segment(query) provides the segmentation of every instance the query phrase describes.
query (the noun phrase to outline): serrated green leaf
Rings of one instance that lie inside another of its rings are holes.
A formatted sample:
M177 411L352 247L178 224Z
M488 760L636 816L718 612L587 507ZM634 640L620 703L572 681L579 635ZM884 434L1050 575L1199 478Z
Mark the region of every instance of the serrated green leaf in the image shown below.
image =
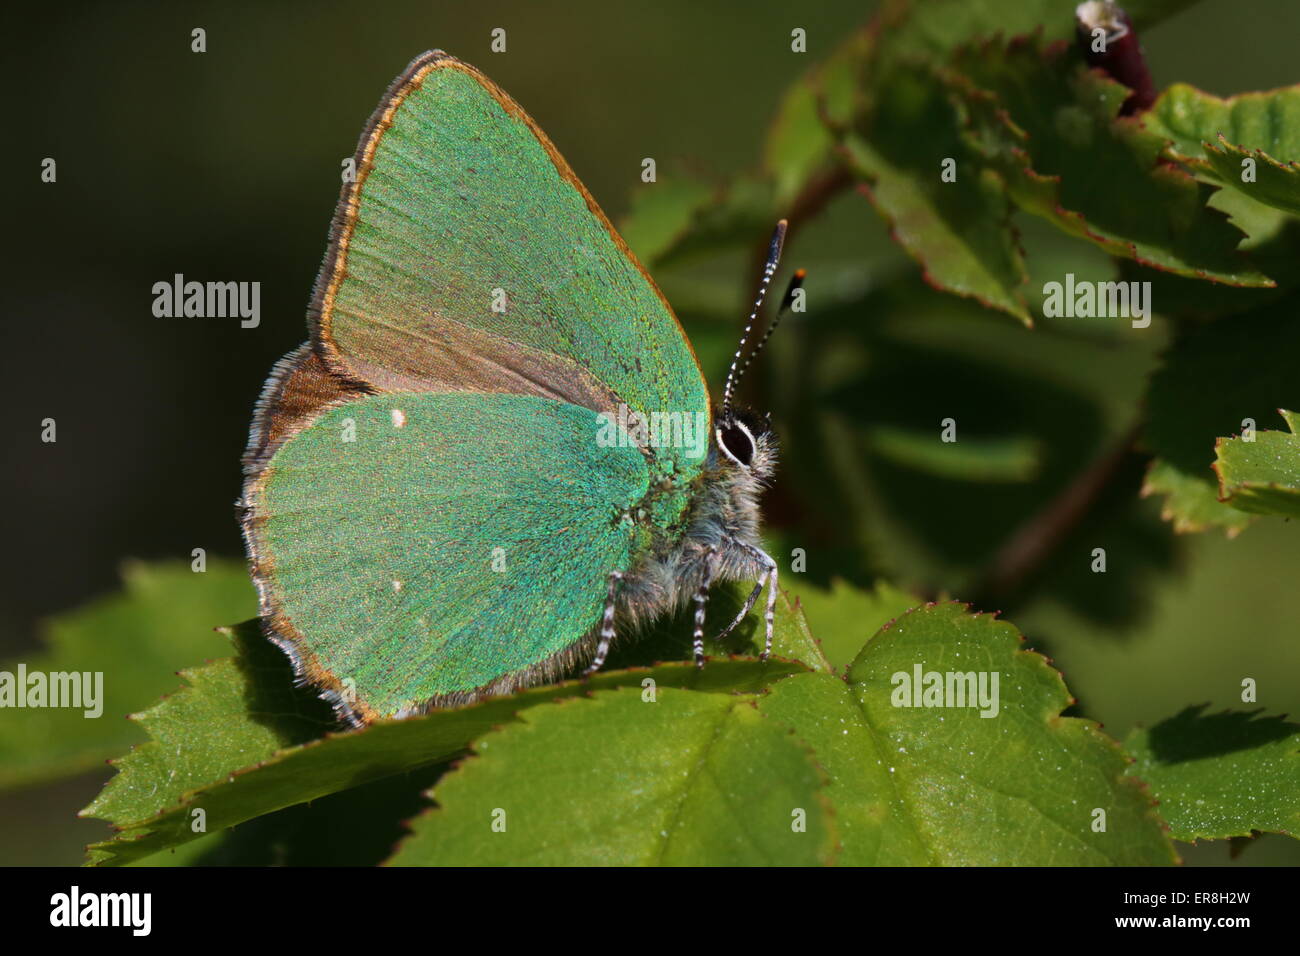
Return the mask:
M1300 379L1294 374L1300 350L1300 322L1296 321L1297 298L1293 295L1251 311L1189 330L1166 356L1162 367L1154 374L1147 393L1148 419L1144 442L1155 457L1142 493L1164 495L1163 514L1180 531L1199 531L1218 526L1233 535L1249 524L1253 517L1219 499L1219 487L1213 467L1217 438L1240 432L1246 419L1263 420L1276 409L1300 407Z
M1281 285L1294 282L1288 269L1300 250L1300 242L1296 238L1300 222L1275 207L1262 202L1247 192L1234 189L1218 190L1210 200L1210 206L1227 213L1235 226L1247 235L1240 248L1250 253L1252 261ZM1250 290L1256 294L1268 294L1268 289ZM1197 284L1203 295L1206 290L1205 284ZM1276 250L1272 247L1284 244L1285 248Z
M865 637L874 633L907 611L922 604L921 599L898 588L884 580L878 581L872 590L859 589L838 578L832 581L830 589L820 589L808 584L798 583L795 588L800 608L811 632L815 634L824 656L837 671L845 671L861 650Z
M1300 85L1221 98L1179 82L1165 90L1142 121L1152 132L1169 140L1169 152L1177 159L1261 203L1292 214L1300 214L1300 92ZM1251 176L1246 180L1243 161L1250 160Z
M309 691L294 687L292 671L286 656L266 640L255 620L225 631L237 655L180 672L186 686L132 718L151 738L112 762L119 772L80 815L107 820L119 826L146 819L162 809L181 803L188 792L268 759L281 749L316 739L337 725L328 706Z
M953 91L964 99L973 119L984 159L1003 177L1012 198L1022 208L1113 255L1177 274L1239 286L1266 287L1274 284L1237 250L1244 236L1221 211L1207 205L1216 190L1160 158L1166 141L1131 119L1117 117L1131 91L1100 72L1089 68L1068 48L1045 47L1038 38L1009 44L994 42L960 50L947 77Z
M890 226L894 237L922 268L927 282L943 290L967 297L1031 323L1022 290L1027 278L1023 257L1010 221L1011 207L1000 180L980 173L980 160L967 141L968 114L952 101L938 79L925 69L899 69L891 78L889 93L874 109L869 133L847 136L844 145L847 160L865 186L869 198ZM945 164L956 173L956 181L944 181Z
M805 669L790 661L712 660L702 671L687 663L621 671L607 670L585 681L574 681L402 721L382 722L357 732L325 733L333 724L324 705L306 689L293 688L288 664L278 650L264 640L254 621L233 632L240 655L185 674L191 684L138 718L154 738L118 761L120 773L82 814L110 821L122 832L116 839L91 847L91 862L124 864L198 837L191 827L194 809L203 809L209 833L331 793L443 760L463 750L471 740L530 706L599 689L654 680L660 685L715 691L756 690L770 681ZM799 621L782 601L774 653L799 652L827 667L800 616ZM654 636L619 651L623 661L638 648L643 656L682 646ZM721 589L717 624L729 619L740 599L732 590ZM689 647L690 631L682 617L674 617L656 631L684 632ZM755 638L751 624L730 647L748 647Z
M1124 746L1135 759L1128 774L1145 782L1159 802L1159 809L1174 838L1188 842L1250 835L1253 831L1300 835L1300 726L1279 717L1263 717L1259 711L1205 714L1205 705L1191 707L1151 728L1132 731Z
M775 181L778 206L789 202L819 173L836 162L832 154L839 132L852 126L871 100L892 94L891 69L895 62L912 57L937 66L958 46L996 35L1011 37L1042 30L1047 41L1074 36L1074 3L1062 0L933 0L921 4L905 0L886 4L877 23L852 35L786 91L771 123L764 146L762 169ZM1150 25L1190 5L1196 0L1139 0L1125 5L1138 27Z
M811 746L832 781L825 792L834 810L842 848L839 862L851 865L1164 865L1176 860L1148 795L1125 774L1126 758L1093 722L1059 716L1072 701L1061 678L1040 655L1020 649L1022 639L1013 626L988 615L971 615L962 604L948 603L920 607L899 617L869 640L850 669L847 682L828 675L799 675L780 682L759 703L761 713L787 724ZM912 679L918 667L923 672L986 675L986 690L998 674L997 706L896 706L904 697L900 674ZM1105 830L1095 827L1104 810Z
M806 748L777 723L760 717L751 698L663 688L651 698L631 688L594 694L591 700L571 700L526 711L520 722L477 741L475 754L433 789L438 807L413 821L413 833L388 862L393 865L811 865L830 862L834 846L831 822L819 794L825 782Z
M1231 144L1220 135L1218 146L1207 144L1206 153L1208 160L1220 179L1258 201L1292 215L1300 215L1300 164L1295 162L1281 163L1259 150L1250 150ZM1250 169L1249 179L1242 178L1247 175L1247 165Z
M1291 431L1286 432L1269 430L1258 431L1249 442L1243 437L1217 440L1215 470L1219 478L1219 498L1244 512L1300 517L1300 414L1285 410L1279 410Z
M1247 235L1240 247L1261 272L1275 280L1276 286L1268 288L1246 288L1206 282L1144 267L1129 260L1120 262L1121 281L1150 282L1150 300L1160 314L1173 318L1211 318L1251 311L1289 294L1300 281L1294 265L1300 258L1300 221L1276 208L1257 201L1246 193L1235 189L1220 189L1209 199L1209 205L1228 214L1233 224Z
M1171 154L1205 167L1204 143L1214 144L1220 135L1230 143L1252 150L1260 150L1283 162L1300 159L1300 85L1263 92L1250 92L1224 98L1205 92L1185 83L1174 83L1164 90L1141 121L1148 129L1169 141Z
M1161 517L1172 524L1177 533L1193 533L1219 528L1231 537L1248 527L1253 517L1224 506L1218 499L1212 481L1213 474L1201 475L1198 469L1185 469L1164 458L1155 458L1148 469L1141 492L1143 497L1158 495L1162 498Z
M44 630L47 649L25 659L7 662L0 669L13 674L21 662L28 672L102 674L101 715L87 719L84 708L7 709L0 725L0 787L28 785L90 770L142 738L125 716L151 704L176 685L175 671L194 662L228 653L228 645L213 628L245 618L255 610L255 596L243 563L210 560L205 572L195 573L187 563L147 565L132 562L123 566L124 592L51 620Z

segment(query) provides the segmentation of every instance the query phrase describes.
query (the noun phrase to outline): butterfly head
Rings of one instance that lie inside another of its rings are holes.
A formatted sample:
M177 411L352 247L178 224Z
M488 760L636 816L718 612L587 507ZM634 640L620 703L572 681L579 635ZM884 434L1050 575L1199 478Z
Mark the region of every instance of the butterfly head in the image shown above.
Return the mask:
M719 464L723 462L762 483L771 477L775 469L777 453L777 441L771 425L770 415L760 415L747 409L732 407L721 412L715 422L714 436Z

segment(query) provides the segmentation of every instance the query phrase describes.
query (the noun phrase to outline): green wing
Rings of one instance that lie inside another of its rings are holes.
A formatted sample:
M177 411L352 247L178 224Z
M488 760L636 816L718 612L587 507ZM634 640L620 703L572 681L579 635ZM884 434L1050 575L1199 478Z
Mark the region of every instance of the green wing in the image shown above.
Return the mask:
M611 411L620 403L647 417L656 413L710 414L708 395L695 357L667 302L545 135L510 97L471 67L436 50L417 59L393 84L363 135L356 159L357 181L345 187L313 304L313 343L331 369L380 390L509 392L555 398L600 411ZM702 465L699 449L655 449L686 473Z
M393 393L354 398L334 406L281 445L247 490L251 513L246 526L253 552L264 557L260 581L274 636L294 659L302 676L324 689L346 712L366 720L408 712L426 703L449 704L555 677L590 651L582 642L600 619L610 570L627 570L635 543L627 513L648 491L646 457L635 448L603 446L594 411L535 396Z

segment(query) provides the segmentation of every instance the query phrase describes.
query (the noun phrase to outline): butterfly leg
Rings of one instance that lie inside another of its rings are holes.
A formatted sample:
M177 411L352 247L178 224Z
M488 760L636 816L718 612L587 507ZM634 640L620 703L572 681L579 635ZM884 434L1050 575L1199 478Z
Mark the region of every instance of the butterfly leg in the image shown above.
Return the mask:
M694 597L696 607L695 614L693 637L694 660L697 668L704 667L704 630L705 612L709 588L716 570L715 561L716 548L711 546L705 551L703 560L704 568L700 583Z
M773 643L775 607L778 591L778 568L776 562L769 556L763 553L763 557L770 563L769 570L769 584L765 617L765 648L759 659L766 661L770 656Z
M605 603L599 640L596 652L591 664L584 673L589 675L599 670L604 664L612 641L615 635L615 617L617 588L623 577L622 573L616 570L610 573L608 582L607 599Z
M734 620L729 624L717 635L716 640L720 641L726 638L734 628L740 624L751 611L768 579L769 573L765 570L758 580L745 602L742 609Z
M734 627L738 625L751 610L764 586L768 585L768 595L765 614L765 647L759 658L765 662L770 655L773 642L775 607L777 594L779 573L777 564L773 558L761 549L729 537L728 540L753 555L762 565L764 569L738 617L719 635L719 639L726 636Z

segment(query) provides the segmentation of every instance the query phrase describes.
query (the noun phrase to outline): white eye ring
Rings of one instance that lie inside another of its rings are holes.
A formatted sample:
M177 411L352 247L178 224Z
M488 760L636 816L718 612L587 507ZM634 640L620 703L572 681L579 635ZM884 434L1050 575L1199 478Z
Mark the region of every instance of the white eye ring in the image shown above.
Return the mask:
M750 465L741 462L727 447L723 439L721 426L716 426L715 431L715 438L719 449L732 461L738 466L746 470L750 470ZM750 443L751 450L757 452L757 443L752 433L744 424L737 420L733 420L730 424L743 432Z

